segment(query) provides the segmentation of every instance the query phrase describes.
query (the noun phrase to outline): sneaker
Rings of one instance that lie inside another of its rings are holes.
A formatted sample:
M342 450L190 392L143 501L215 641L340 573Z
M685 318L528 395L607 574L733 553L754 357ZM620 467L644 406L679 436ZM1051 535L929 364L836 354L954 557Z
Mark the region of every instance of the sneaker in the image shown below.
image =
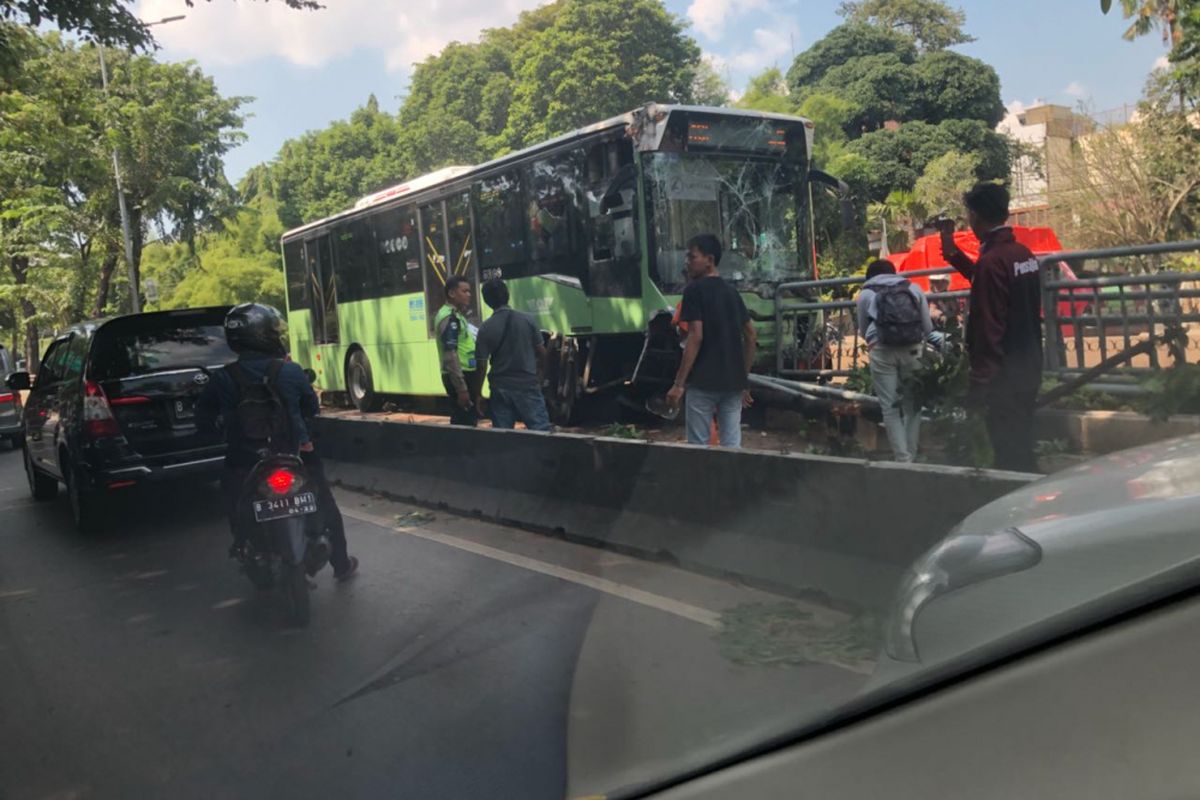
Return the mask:
M356 575L359 565L359 560L355 557L351 556L349 560L349 565L344 571L340 572L335 571L334 576L337 581L342 582L348 580Z

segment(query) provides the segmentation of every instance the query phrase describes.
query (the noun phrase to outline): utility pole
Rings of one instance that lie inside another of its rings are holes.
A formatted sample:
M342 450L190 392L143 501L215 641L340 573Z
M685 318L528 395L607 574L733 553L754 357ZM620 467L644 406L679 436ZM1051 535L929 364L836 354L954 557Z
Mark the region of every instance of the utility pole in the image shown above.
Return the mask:
M118 147L114 144L112 158L122 231L123 241L130 290L131 313L141 313L141 304L137 271L134 260L130 220L121 176ZM107 101L109 94L109 82L104 45L97 42L103 90ZM145 28L184 19L185 14L164 18L156 22L146 23Z

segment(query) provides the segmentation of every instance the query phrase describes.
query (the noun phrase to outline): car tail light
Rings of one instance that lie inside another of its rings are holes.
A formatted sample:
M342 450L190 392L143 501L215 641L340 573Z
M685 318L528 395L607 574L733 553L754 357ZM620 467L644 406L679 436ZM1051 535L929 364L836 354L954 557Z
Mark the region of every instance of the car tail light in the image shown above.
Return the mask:
M151 403L151 398L143 396L126 396L124 397L114 398L108 401L110 406L114 407L119 406L137 405Z
M83 418L85 435L92 439L119 436L120 431L104 392L99 385L88 380L85 384L85 393L83 405Z
M285 469L277 469L267 477L266 482L272 491L280 495L285 494L292 488L296 481L296 477L294 473Z
M15 405L17 401L17 395L14 393L0 393L0 404L7 403L11 403Z

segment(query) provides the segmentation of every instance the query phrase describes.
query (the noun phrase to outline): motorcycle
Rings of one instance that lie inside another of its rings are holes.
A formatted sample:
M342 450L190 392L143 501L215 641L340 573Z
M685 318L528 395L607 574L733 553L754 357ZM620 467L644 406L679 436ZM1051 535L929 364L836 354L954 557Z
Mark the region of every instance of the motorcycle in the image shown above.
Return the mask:
M329 563L330 545L320 521L316 487L309 480L302 460L292 454L271 454L261 459L249 473L241 487L238 505L238 516L245 528L245 542L237 556L245 573L253 585L261 591L268 591L278 584L287 600L290 622L301 627L306 626L310 620L309 579Z

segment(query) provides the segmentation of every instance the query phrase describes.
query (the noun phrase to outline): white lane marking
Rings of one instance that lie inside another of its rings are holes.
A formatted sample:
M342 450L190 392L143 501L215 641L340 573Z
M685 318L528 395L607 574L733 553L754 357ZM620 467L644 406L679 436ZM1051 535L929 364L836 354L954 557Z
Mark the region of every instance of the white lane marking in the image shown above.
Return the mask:
M387 518L354 510L342 509L344 515L391 530L424 539L566 581L684 618L712 628L720 628L720 615L715 612L613 581L524 556L515 554L450 535L435 532L425 529L400 527Z

